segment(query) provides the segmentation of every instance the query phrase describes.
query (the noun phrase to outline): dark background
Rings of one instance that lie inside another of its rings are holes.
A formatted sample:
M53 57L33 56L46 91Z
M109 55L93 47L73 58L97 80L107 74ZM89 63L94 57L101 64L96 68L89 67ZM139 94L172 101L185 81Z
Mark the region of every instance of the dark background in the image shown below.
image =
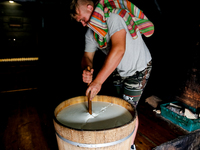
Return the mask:
M70 19L69 12L69 0L17 0L12 5L7 1L0 1L0 61L4 58L38 57L39 61L11 62L0 62L0 97L1 107L0 112L1 116L0 131L0 149L26 149L53 149L57 149L53 123L52 124L53 111L58 104L67 99L77 96L85 95L87 85L83 83L81 79L82 71L80 65L84 49L84 35L87 29L80 24ZM191 78L191 74L195 75L193 69L199 70L199 49L200 21L199 17L198 4L191 1L174 1L170 0L166 1L157 0L160 10L158 8L154 0L132 0L133 3L138 6L155 25L155 33L150 37L144 39L152 55L153 61L153 69L148 83L140 101L144 102L147 97L155 95L165 101L172 101L183 92L187 80ZM99 50L95 56L94 67L96 76L104 61L105 57ZM108 95L115 95L112 86L110 77L103 85L102 89L99 94Z

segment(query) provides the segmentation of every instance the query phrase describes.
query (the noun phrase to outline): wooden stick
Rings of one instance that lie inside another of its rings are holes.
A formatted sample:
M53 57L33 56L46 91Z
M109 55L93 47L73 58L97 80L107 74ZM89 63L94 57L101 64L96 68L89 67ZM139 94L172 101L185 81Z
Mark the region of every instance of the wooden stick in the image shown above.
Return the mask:
M91 116L92 114L92 101L89 99L90 97L91 92L89 92L88 99L88 111Z
M92 101L90 100L90 96L91 92L89 92L88 97L88 111L91 116L92 114ZM87 69L89 71L92 69L88 66ZM88 83L88 87L90 84L91 83Z

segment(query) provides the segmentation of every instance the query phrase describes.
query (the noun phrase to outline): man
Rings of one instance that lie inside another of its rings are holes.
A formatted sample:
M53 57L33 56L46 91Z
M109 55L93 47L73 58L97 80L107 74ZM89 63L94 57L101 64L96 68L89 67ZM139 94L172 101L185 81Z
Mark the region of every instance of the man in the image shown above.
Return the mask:
M118 0L101 0L95 3L91 0L73 0L70 7L71 9L71 16L78 22L82 23L83 26L87 26L89 27L86 33L85 38L85 50L84 55L82 59L82 68L84 69L82 74L83 82L90 84L86 92L87 97L90 92L90 100L92 100L98 93L101 89L102 85L108 77L112 74L114 79L113 83L117 90L118 94L122 95L124 99L136 106L140 98L147 81L150 74L151 68L151 55L142 38L141 33L148 37L148 36L152 35L154 30L153 25L139 9L133 4L126 0L122 1ZM107 56L105 60L104 64L94 80L92 80L94 70L93 67L93 60L96 49L101 49ZM134 141L136 134L138 126L138 118L136 118L136 127L134 133ZM86 68L88 67L92 68L89 72Z

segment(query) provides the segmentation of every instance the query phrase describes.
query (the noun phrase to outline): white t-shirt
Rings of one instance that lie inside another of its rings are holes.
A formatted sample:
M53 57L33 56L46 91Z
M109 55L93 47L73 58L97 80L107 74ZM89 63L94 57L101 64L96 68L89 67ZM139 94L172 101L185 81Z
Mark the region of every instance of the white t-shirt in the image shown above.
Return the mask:
M110 39L112 35L116 32L122 30L120 29L125 29L126 31L126 49L123 57L117 68L118 73L123 77L132 76L136 71L140 71L144 70L147 66L147 63L151 61L151 55L146 45L143 40L141 35L139 31L137 33L138 37L137 39L133 39L129 32L129 31L125 22L122 17L116 14L112 13L110 13L110 17L107 18L108 32L106 36L107 43L107 47L105 49L101 49L106 55L110 51L111 45L111 41ZM95 52L99 47L98 43L97 42L94 38L93 32L89 27L88 29L85 36L85 52Z

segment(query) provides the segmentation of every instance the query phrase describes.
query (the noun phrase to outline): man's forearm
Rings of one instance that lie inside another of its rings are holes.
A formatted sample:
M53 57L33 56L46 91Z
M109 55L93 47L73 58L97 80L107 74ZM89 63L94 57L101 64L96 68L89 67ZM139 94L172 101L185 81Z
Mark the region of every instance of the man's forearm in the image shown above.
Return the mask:
M124 49L112 49L108 55L103 66L102 67L94 81L99 82L97 83L103 84L104 82L116 68L119 64L120 62L123 57L124 53Z
M90 68L93 68L93 60L94 54L89 54L88 56L88 53L84 53L84 54L82 58L81 65L82 69L84 69L88 66L90 66Z

